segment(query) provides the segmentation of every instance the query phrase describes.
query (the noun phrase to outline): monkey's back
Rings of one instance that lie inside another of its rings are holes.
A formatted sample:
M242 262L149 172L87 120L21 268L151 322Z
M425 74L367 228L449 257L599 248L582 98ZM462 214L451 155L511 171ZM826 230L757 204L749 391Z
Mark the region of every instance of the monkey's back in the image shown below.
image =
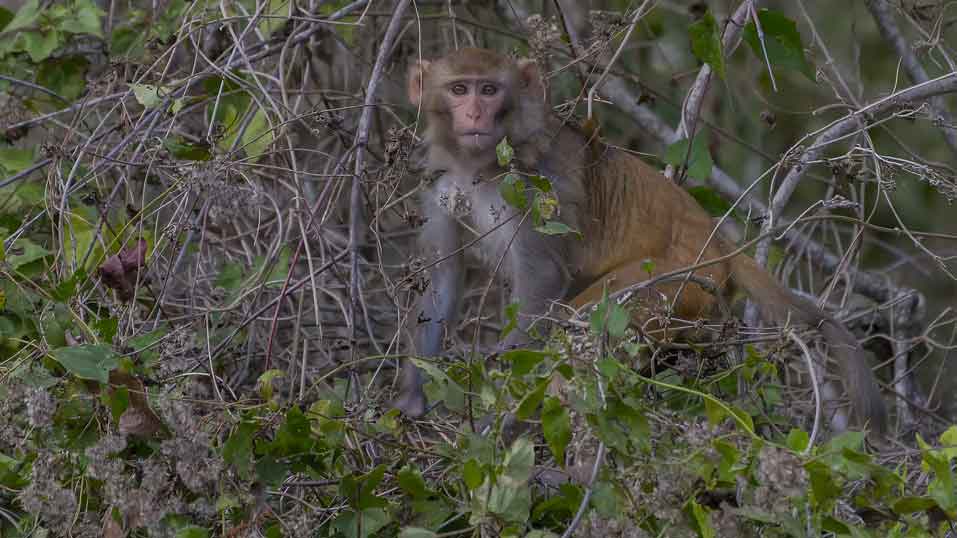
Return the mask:
M615 291L630 283L642 281L667 272L721 256L726 250L724 241L716 235L712 239L713 219L689 193L634 155L612 148L605 148L597 153L585 173L586 196L588 209L585 213L594 217L583 221L582 259L587 261L583 265L580 281L593 283L578 295L574 302L582 304L600 299L604 282L610 278L609 291ZM682 292L682 300L678 304L679 315L698 316L710 313L716 301L712 295L696 284L689 284ZM724 288L730 275L728 263L719 263L698 271L696 275L707 278L720 288ZM656 290L669 297L678 290L679 283L673 282L656 286Z

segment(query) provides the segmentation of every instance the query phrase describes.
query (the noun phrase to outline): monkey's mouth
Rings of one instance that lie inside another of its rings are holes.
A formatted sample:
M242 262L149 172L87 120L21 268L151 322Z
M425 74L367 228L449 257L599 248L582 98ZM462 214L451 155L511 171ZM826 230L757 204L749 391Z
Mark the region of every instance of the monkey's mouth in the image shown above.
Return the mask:
M491 132L472 130L463 132L458 135L459 140L462 146L477 150L483 150L488 147L493 138Z

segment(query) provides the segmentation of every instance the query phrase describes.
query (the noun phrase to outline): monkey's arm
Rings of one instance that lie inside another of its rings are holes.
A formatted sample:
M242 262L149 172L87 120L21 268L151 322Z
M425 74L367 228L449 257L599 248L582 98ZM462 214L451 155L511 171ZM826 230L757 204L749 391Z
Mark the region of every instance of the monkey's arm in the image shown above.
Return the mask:
M417 355L432 357L441 355L445 329L454 325L463 286L464 268L462 253L452 254L460 248L458 227L454 220L435 204L423 204L423 209L428 219L420 231L419 240L420 250L426 258L426 263L435 263L430 269L430 283L420 299L415 312L416 333L415 342ZM422 387L424 383L420 370L410 361L405 360L401 373L399 395L393 405L405 414L414 417L420 416L425 412L426 400Z
M535 319L548 311L553 301L564 299L570 283L570 277L558 252L546 243L546 238L529 229L522 232L532 236L533 241L520 241L512 245L511 257L513 289L512 300L519 302L521 313L518 320L519 330L511 331L503 343L508 349L528 343L527 331Z
M416 351L420 356L438 356L442 354L442 346L445 328L455 323L464 280L464 262L462 253L452 254L460 248L458 227L454 220L437 207L420 232L420 250L424 255L427 263L435 264L430 268L430 284L420 299L418 307L418 324L416 343Z

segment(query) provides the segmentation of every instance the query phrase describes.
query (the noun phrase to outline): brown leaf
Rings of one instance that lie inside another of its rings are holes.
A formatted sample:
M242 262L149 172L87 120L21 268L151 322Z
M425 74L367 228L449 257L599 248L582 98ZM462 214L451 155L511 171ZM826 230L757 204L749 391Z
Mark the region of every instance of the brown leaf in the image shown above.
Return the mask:
M116 291L120 300L125 301L132 299L134 290L141 269L145 268L146 264L147 242L143 239L139 239L134 245L121 249L118 254L108 257L99 268L99 276L104 285Z
M129 405L119 420L118 428L121 433L134 435L145 438L154 438L164 431L164 426L161 420L150 407L145 386L139 378L119 370L115 370L110 373L110 388L111 394L115 386L123 386L128 389L129 399Z
M112 507L108 507L103 516L101 537L106 538L124 538L126 534L121 524L114 519L112 515L113 509Z

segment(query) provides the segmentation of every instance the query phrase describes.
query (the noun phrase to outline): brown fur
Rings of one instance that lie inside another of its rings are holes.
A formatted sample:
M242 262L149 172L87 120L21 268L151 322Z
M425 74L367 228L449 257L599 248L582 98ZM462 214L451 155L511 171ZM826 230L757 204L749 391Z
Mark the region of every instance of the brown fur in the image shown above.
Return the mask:
M419 63L410 70L410 101L421 104L428 121L426 167L446 172L423 197L424 212L432 221L423 232L423 248L440 259L462 243L460 225L490 234L476 245L479 256L491 269L503 255L502 276L509 279L527 317L545 313L551 301L571 300L573 307L599 301L606 284L612 292L663 273L692 265L698 260L714 260L733 250L720 236L708 241L713 228L712 218L687 192L636 157L589 140L582 131L564 124L546 112L536 68L527 62L517 62L487 50L463 49L436 61ZM496 116L524 165L550 178L560 203L560 220L583 233L583 241L574 236L548 237L512 222L498 229L488 217L501 201L494 184L486 184L474 178L494 178L504 173L495 162L494 147L472 155L460 148L450 126L456 114L442 88L462 76L494 79L510 92ZM882 432L887 414L875 378L856 339L830 316L781 285L748 256L740 255L697 271L729 294L733 283L744 289L761 307L765 315L774 322L801 322L821 329L841 367L843 380L860 422ZM433 295L424 297L420 307L429 319L419 331L419 351L434 354L440 350L441 323L448 323L456 313L462 268L453 256L433 269ZM676 304L676 315L692 320L711 313L717 298L694 282L683 287ZM411 416L425 411L419 374L411 363L404 368L402 392L395 405ZM449 211L434 200L460 193L469 200L470 213L449 217ZM655 289L671 298L680 284L666 282ZM516 330L506 343L522 343ZM647 260L653 263L652 275L646 274Z

